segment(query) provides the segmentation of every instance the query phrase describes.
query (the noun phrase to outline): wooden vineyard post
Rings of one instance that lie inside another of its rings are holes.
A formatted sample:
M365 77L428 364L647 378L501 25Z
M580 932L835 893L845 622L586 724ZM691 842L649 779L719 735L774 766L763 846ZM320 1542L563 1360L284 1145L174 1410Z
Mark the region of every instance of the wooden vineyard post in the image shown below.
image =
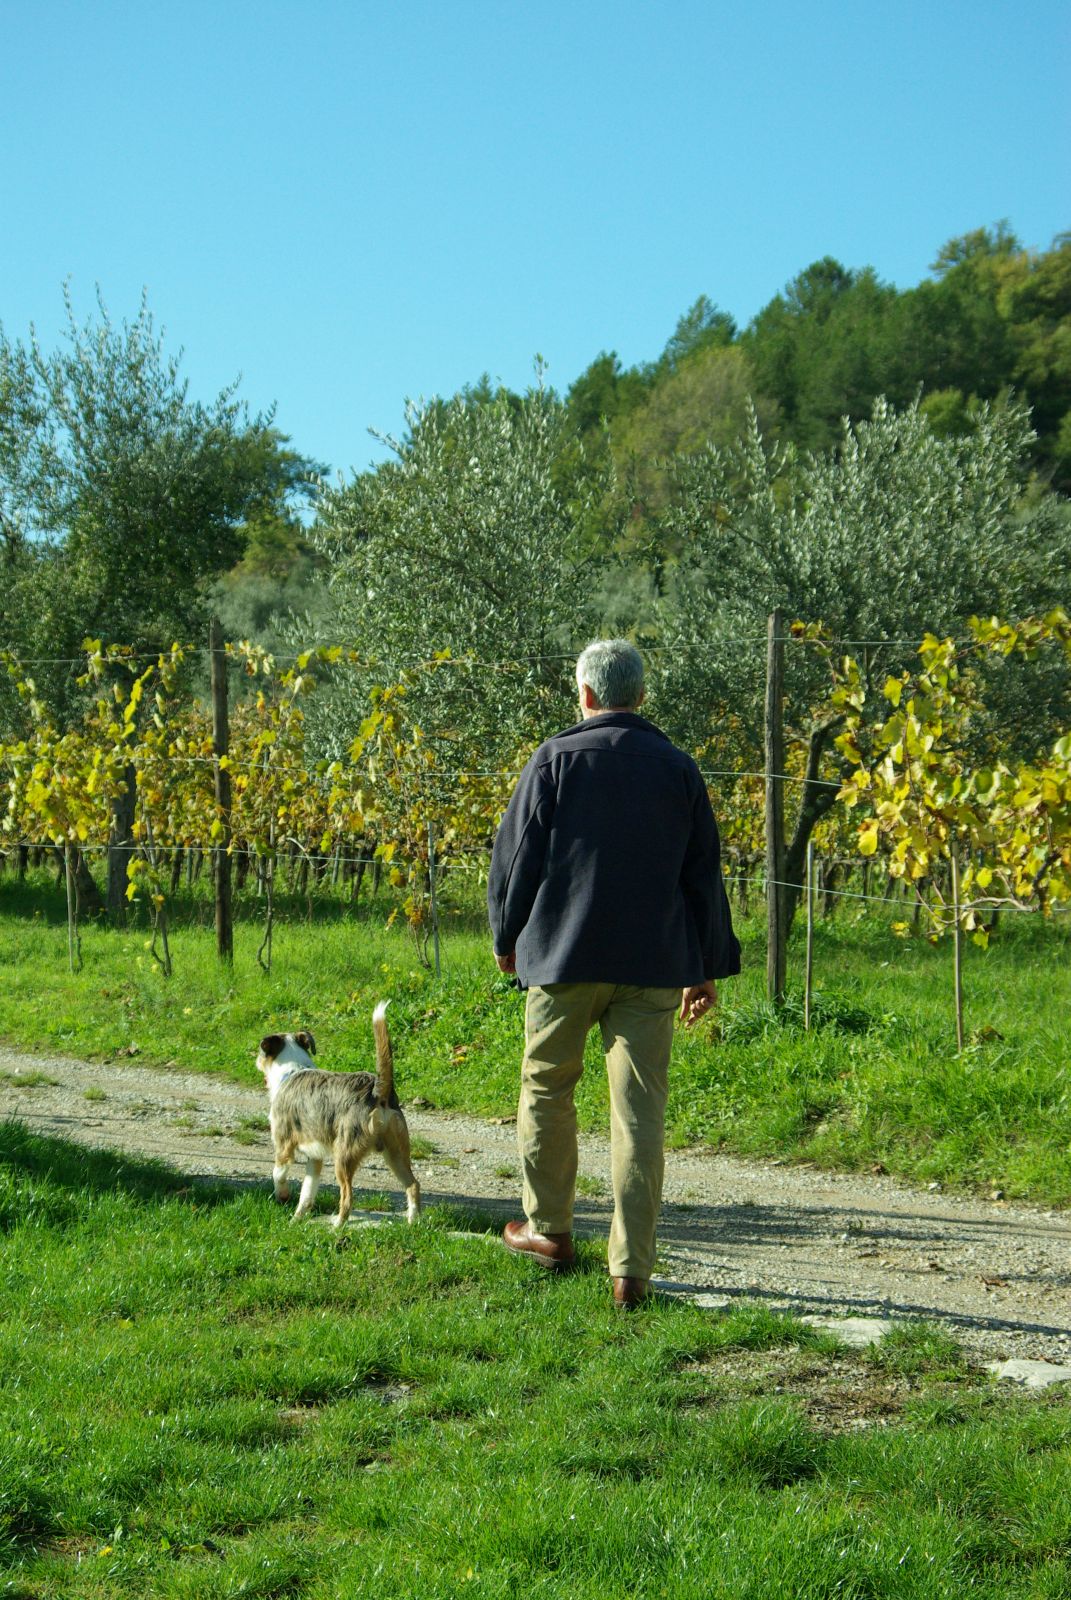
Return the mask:
M958 847L954 840L950 849L954 925L953 934L954 985L957 1050L962 1053L964 1046L964 1017L962 979L962 933Z
M65 840L63 853L66 888L69 968L72 974L82 967L80 936L77 929L77 904L71 843Z
M275 822L273 817L269 827L268 853L262 863L262 881L266 898L266 913L263 939L257 953L258 962L265 972L270 973L272 961L272 949L274 914L274 883L276 859Z
M434 971L437 979L441 977L439 927L437 900L436 865L436 851L434 829L434 824L429 821L428 828L429 874L431 912L434 955Z
M217 954L221 960L233 962L233 940L230 843L231 839L231 775L222 762L229 750L227 665L221 625L218 619L213 619L210 628L211 689L212 697L214 774L216 811L219 826L214 853L215 915Z
M768 617L765 713L765 828L767 895L767 995L772 1004L780 1005L784 998L786 977L784 859L785 855L783 805L784 742L782 717L784 657L784 639L781 610L776 610Z
M813 972L814 902L815 897L814 850L814 843L811 839L807 845L806 868L806 948L804 1002L804 1020L805 1030L810 1030Z

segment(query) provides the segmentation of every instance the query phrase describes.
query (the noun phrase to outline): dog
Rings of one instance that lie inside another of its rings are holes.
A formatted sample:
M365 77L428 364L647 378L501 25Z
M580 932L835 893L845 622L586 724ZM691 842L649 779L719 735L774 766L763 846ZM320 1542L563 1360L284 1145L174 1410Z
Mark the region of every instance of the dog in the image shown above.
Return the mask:
M379 1002L373 1013L376 1073L337 1073L320 1070L312 1060L317 1048L310 1032L267 1035L260 1044L256 1065L264 1075L270 1099L270 1123L274 1146L273 1184L276 1199L282 1204L290 1200L289 1169L298 1153L306 1156L306 1170L293 1220L299 1220L310 1212L320 1185L324 1160L333 1159L340 1195L339 1210L331 1223L340 1228L351 1214L353 1173L373 1150L382 1153L389 1168L405 1189L408 1222L415 1222L421 1209L420 1186L412 1170L408 1127L394 1089L392 1051L385 1015L388 1002Z

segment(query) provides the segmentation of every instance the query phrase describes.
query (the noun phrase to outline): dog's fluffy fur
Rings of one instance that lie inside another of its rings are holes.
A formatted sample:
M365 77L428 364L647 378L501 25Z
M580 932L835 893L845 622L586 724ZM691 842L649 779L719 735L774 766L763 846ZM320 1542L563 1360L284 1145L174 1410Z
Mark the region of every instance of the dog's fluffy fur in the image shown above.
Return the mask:
M263 1038L256 1063L265 1077L270 1099L270 1122L275 1154L273 1177L276 1198L284 1204L290 1198L289 1169L298 1154L305 1155L307 1163L294 1221L309 1213L319 1188L324 1160L332 1158L340 1191L339 1210L332 1225L343 1226L351 1212L353 1175L360 1164L373 1150L382 1153L389 1168L405 1189L408 1221L413 1222L420 1212L420 1187L411 1167L409 1130L394 1089L392 1051L385 1016L387 1002L380 1002L373 1013L376 1073L337 1073L320 1070L314 1063L315 1041L308 1031Z

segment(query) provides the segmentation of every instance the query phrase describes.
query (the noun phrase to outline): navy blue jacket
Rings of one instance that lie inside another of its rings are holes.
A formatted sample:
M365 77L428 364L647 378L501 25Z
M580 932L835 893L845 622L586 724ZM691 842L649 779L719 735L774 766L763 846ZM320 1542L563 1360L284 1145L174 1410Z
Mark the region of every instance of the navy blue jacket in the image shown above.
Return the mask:
M720 867L720 844L705 785L695 761L637 713L611 711L594 716L544 741L523 770L495 839L488 886L489 914L496 955L516 954L517 974L522 987L560 982L598 982L659 987L683 987L735 974L740 971L740 948L734 934Z

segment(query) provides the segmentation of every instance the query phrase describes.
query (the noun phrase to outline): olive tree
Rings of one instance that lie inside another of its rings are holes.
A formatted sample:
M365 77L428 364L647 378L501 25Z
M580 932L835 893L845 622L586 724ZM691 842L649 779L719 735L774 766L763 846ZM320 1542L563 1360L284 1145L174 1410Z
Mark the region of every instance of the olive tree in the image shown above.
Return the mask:
M288 450L266 414L250 417L231 386L206 404L192 398L180 371L180 355L168 355L144 300L134 321L114 324L102 303L96 317L79 324L67 298L67 335L55 351L44 351L33 333L28 341L13 340L0 328L0 518L6 558L16 581L0 604L7 637L25 653L54 657L74 655L86 633L149 652L200 632L206 619L207 585L243 555L246 521L260 504L276 503L299 487L305 463ZM69 674L40 673L39 686L62 710Z
M325 494L311 538L329 567L337 633L369 661L368 681L395 682L407 668L446 653L459 664L423 677L419 714L439 735L483 752L485 763L505 757L522 742L569 716L575 701L571 661L598 623L597 578L611 548L608 534L591 530L606 494L609 465L588 460L561 401L539 383L524 395L463 396L408 411L408 433L402 440L388 438L394 459ZM339 740L348 732L344 717L327 736Z
M1066 596L1071 526L1052 500L1022 509L1026 456L1032 435L1026 410L1006 404L978 408L963 436L937 437L916 405L899 411L880 400L867 422L844 424L838 447L816 456L764 446L754 414L739 445L709 448L673 463L673 501L663 523L680 552L662 608L658 700L666 724L694 745L729 719L744 732L745 756L762 767L762 720L766 616L779 607L787 619L823 624L834 645L861 658L872 685L911 661L924 632L956 633L973 613L1012 616L1045 609ZM827 675L820 653L805 647L788 650L786 714L789 736L804 746L806 775L786 860L789 881L798 882L813 826L832 804L837 790L818 779L836 727L832 716L812 711L824 701ZM1043 698L1023 678L1006 709L1005 737L1028 737Z
M47 353L32 332L28 341L13 339L0 327L0 626L6 648L31 660L36 690L62 725L80 704L78 655L86 635L150 654L204 633L211 581L235 563L245 548L247 519L262 505L277 506L297 489L305 467L264 415L250 418L231 386L206 405L192 398L180 373L180 356L167 354L144 299L134 321L114 324L101 302L96 317L79 324L67 295L67 334L57 349ZM0 725L17 722L22 711L0 679ZM134 775L128 794L116 812L116 838L128 836ZM122 907L122 887L113 853L108 898L116 912ZM90 905L97 906L92 880L79 863L79 888Z

